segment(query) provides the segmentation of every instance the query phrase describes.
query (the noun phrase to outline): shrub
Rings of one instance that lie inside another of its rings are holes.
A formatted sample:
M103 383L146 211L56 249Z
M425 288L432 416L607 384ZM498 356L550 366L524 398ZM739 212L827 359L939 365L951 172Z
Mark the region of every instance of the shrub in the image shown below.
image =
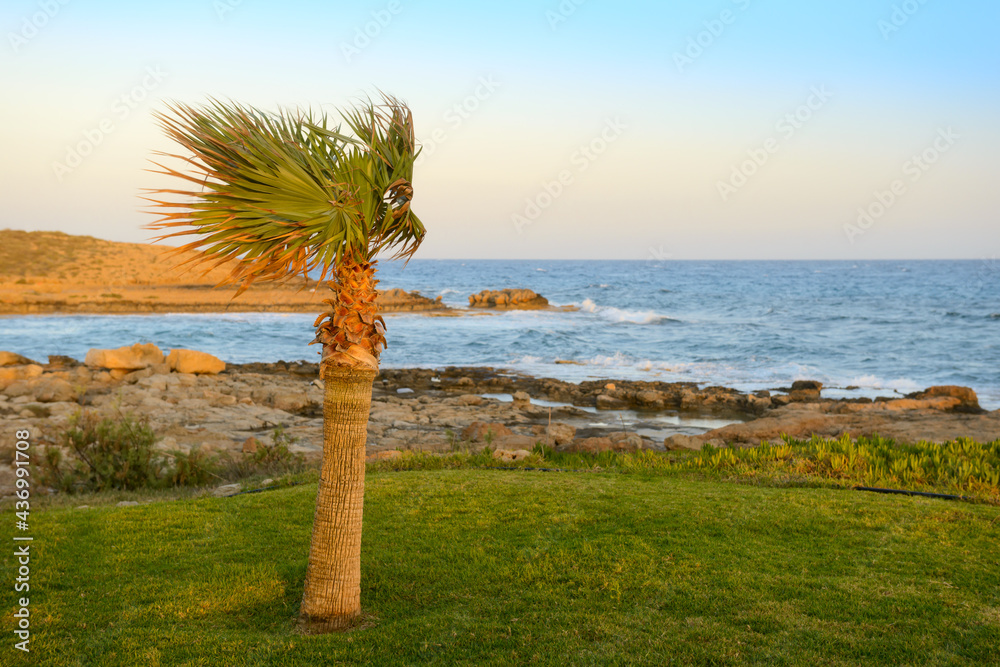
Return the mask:
M197 447L193 447L187 452L175 451L170 453L175 460L171 474L171 481L174 486L204 486L211 482L213 478L220 477L216 473L218 466L217 458L211 456Z
M227 454L222 462L222 476L232 479L244 478L259 474L270 475L295 473L304 470L307 466L303 456L291 451L290 447L297 442L298 438L288 435L280 424L273 431L271 445L261 442L255 451L234 456Z
M153 447L156 439L155 434L144 419L136 419L129 415L121 415L121 419L99 418L94 412L78 412L71 419L69 426L62 435L62 448L47 447L40 463L40 475L42 483L61 491L86 490L90 491L119 490L133 490L157 485L163 477L167 466L162 456ZM73 456L71 460L64 460L64 450Z

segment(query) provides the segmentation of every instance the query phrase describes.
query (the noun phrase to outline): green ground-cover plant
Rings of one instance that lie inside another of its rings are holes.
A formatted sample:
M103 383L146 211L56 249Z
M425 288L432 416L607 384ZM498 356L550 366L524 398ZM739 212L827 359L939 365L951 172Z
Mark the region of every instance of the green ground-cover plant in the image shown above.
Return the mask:
M984 444L966 438L940 444L925 442L902 444L889 439L875 436L853 440L849 438L831 439L815 437L809 440L784 439L782 444L764 444L748 448L706 446L700 451L658 451L584 453L561 452L538 443L531 459L516 463L502 462L493 458L489 446L478 453L454 451L444 456L408 452L402 458L382 460L369 465L377 470L430 470L469 467L543 467L567 470L609 471L646 474L685 474L777 486L826 486L837 487L872 486L952 494L1000 504L1000 440Z

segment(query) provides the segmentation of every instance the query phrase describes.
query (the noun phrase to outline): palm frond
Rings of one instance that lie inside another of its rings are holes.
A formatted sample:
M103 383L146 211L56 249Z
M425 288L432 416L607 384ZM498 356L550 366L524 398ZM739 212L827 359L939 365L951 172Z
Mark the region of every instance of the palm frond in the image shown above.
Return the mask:
M151 171L183 179L191 189L150 189L146 198L161 217L148 228L166 232L155 240L189 236L197 237L173 252L195 251L191 262L234 263L228 282L239 283L241 292L257 279L286 279L321 267L324 275L347 256L368 260L387 247L400 246L396 256L411 256L425 236L424 226L411 211L413 163L419 151L415 145L411 113L403 102L385 95L382 102L341 112L354 137L341 133L339 126L329 127L327 115L285 110L270 114L248 106L215 100L201 107L175 103L156 116L164 132L190 154L158 154L185 162L190 172L153 162L159 168Z

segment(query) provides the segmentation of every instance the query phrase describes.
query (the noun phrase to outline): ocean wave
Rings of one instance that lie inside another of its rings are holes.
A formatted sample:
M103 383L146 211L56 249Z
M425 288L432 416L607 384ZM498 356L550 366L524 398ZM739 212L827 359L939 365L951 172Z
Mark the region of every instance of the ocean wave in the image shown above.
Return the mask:
M591 313L615 323L654 324L665 322L680 322L678 320L654 311L634 311L605 306L599 306L590 299L585 299L579 306L581 311Z
M903 394L913 393L924 388L913 380L906 378L899 378L891 380L882 379L874 375L869 375L855 377L846 382L844 386L856 386L864 389L891 390Z

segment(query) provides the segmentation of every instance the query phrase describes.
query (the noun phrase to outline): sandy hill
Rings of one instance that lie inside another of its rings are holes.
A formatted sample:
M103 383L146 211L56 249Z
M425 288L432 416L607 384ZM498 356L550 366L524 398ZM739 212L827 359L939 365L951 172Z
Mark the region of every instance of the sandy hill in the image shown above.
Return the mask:
M78 286L89 285L114 286L139 285L217 284L225 278L229 270L220 268L202 277L204 269L180 270L173 268L192 255L167 257L170 247L147 244L125 243L102 240L89 236L78 236L57 232L31 232L0 229L0 280L50 281L69 282Z
M237 298L234 287L229 285L216 288L230 273L225 265L205 273L209 265L177 268L193 254L170 255L171 246L116 242L58 232L31 232L0 229L0 314L63 313L153 313L176 312L320 312L328 307L320 302L331 293L314 283L305 285L301 280L280 284L259 282ZM399 290L387 290L379 300L383 311L439 311L445 308L439 302Z

